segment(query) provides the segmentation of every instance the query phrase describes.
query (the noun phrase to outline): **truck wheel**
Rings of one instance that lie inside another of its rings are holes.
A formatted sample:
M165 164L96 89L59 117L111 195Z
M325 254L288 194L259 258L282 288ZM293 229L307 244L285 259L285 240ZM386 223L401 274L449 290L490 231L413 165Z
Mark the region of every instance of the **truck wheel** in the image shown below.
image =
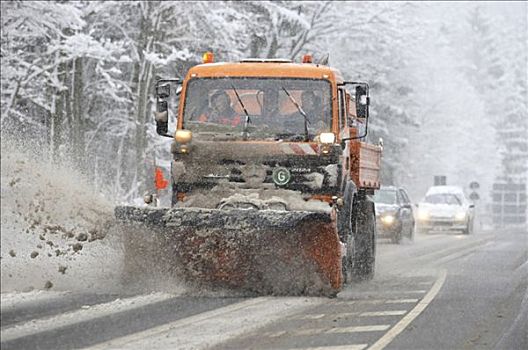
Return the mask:
M376 242L375 237L375 211L373 202L366 198L357 201L354 207L354 213L353 217L354 223L354 240L352 260L352 275L355 280L369 280L373 278L375 265L375 246Z
M353 202L355 187L350 183L345 190L344 203L343 207L340 212L338 227L339 236L342 242L346 244L346 256L343 257L342 262L342 268L343 284L350 284L352 281L352 269L353 263L352 259L354 243L353 238L353 224L352 220L353 214Z
M354 243L353 236L349 235L347 242L346 241L347 247L346 256L344 256L342 262L342 266L343 284L350 284L353 280L353 259L352 257L354 253Z

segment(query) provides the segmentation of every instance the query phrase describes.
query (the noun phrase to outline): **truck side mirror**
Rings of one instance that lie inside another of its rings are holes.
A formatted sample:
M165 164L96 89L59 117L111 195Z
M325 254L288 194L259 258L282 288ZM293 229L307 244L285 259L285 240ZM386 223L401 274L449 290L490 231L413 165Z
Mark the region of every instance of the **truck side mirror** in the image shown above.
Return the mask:
M164 135L168 133L168 103L166 100L170 95L170 85L168 84L156 85L156 95L157 99L156 106L155 118L156 124L156 132L160 135Z
M356 86L356 93L355 91L356 97L356 109L357 117L360 118L367 118L368 112L368 107L369 103L370 103L366 86L361 85L357 85L359 86Z
M169 97L170 95L170 84L165 84L161 85L157 85L156 88L156 94L157 98L161 99L165 99Z
M156 122L156 132L160 135L164 135L168 133L168 102L166 101L162 101L158 100L156 104L155 120Z
M157 81L155 86L156 104L156 110L154 114L156 125L156 132L160 135L168 137L172 137L168 131L168 102L167 100L170 96L170 83L182 84L181 83L180 79L161 79ZM178 95L178 89L177 92Z
M360 126L364 124L364 131L359 135L341 139L344 141L359 139L361 139L367 136L368 130L369 107L370 102L369 93L369 86L367 82L345 81L339 85L355 85L355 104L350 103L348 114L353 118L349 118L348 121L349 126L352 126L356 124L355 121L359 122ZM353 110L355 106L355 112Z

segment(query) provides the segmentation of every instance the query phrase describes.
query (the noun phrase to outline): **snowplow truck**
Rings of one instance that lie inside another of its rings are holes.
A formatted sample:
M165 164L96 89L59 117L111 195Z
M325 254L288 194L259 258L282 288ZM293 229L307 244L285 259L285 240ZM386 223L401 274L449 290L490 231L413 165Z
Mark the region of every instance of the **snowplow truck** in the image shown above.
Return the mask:
M184 79L159 79L156 84L156 125L158 134L172 138L171 185L172 206L166 208L153 206L120 206L115 209L117 219L129 227L125 250L125 269L132 280L140 270L151 276L161 265L164 272L194 286L243 291L255 295L336 295L349 281L371 279L374 275L376 246L375 211L371 196L380 185L379 175L382 146L365 143L369 119L369 87L367 83L345 81L338 70L303 59L303 63L280 60L249 59L238 62L212 63L205 54L204 63L190 68ZM168 105L174 96L178 101L177 109Z

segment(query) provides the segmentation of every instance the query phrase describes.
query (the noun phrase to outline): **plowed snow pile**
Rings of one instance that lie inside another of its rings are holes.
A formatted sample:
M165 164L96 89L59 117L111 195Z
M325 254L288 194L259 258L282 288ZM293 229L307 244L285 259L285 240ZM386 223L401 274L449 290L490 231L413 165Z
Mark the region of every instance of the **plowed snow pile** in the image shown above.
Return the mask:
M113 205L101 196L96 194L75 170L65 166L53 166L40 155L30 155L9 143L3 137L1 159L1 291L25 291L35 289L111 291L118 286L122 257L119 239L113 218Z

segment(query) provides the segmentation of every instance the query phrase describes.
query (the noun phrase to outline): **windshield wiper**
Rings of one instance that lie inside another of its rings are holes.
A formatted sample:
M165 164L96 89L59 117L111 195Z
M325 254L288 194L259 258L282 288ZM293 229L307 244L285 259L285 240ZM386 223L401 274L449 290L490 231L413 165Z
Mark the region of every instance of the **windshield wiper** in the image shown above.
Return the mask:
M238 92L233 84L231 84L231 86L233 90L234 91L238 101L240 104L246 116L246 118L244 124L243 134L242 135L244 140L247 140L247 130L248 126L251 121L248 113L238 93Z
M281 87L287 95L292 103L293 103L303 117L304 119L304 127L305 137L305 141L308 141L309 139L308 124L310 124L308 117L302 108L288 91L288 90L281 86Z

